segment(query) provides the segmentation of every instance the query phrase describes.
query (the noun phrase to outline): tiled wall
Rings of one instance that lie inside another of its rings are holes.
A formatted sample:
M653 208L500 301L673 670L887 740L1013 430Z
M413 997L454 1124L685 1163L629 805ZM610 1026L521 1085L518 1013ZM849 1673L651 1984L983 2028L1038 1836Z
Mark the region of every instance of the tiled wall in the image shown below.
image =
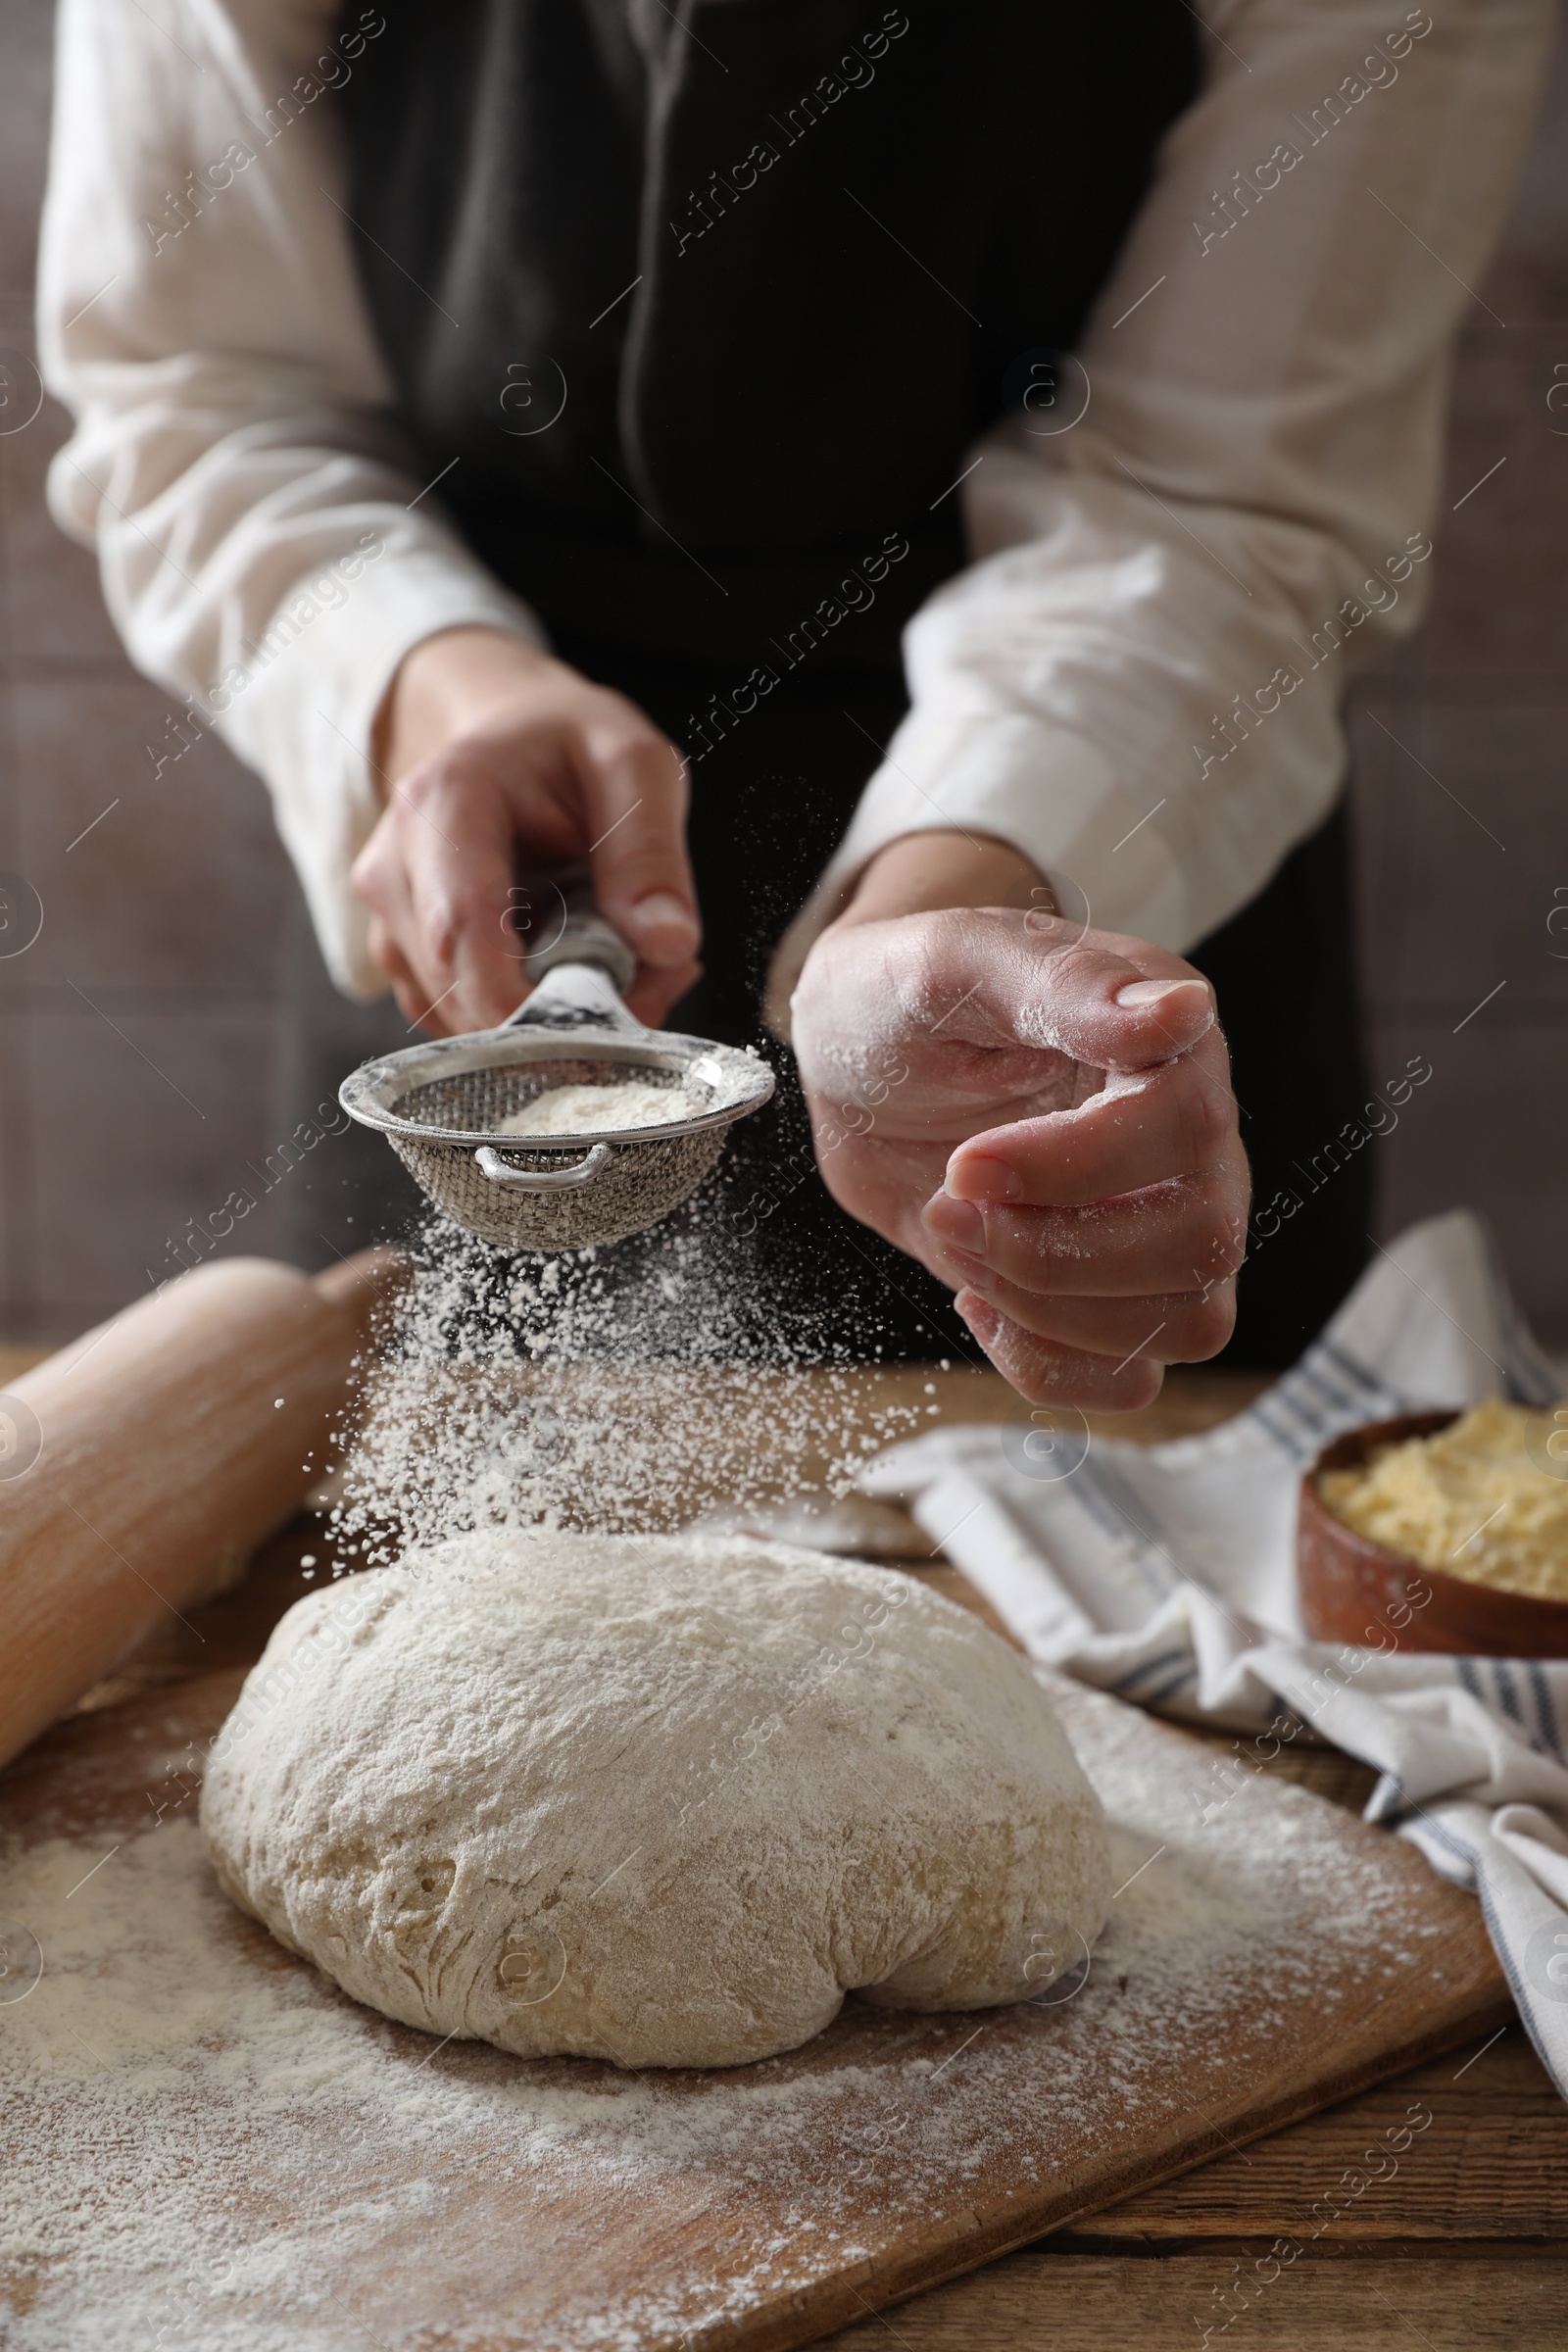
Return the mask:
M217 1208L272 1141L277 1029L276 975L280 920L292 884L261 786L208 738L156 778L144 745L163 736L171 699L130 669L103 609L94 562L58 533L42 503L46 463L67 434L64 416L48 402L33 424L0 439L0 866L22 874L43 900L44 929L27 954L0 963L0 1334L17 1339L65 1337L173 1270L165 1250L190 1214ZM45 0L6 0L0 36L0 343L31 352L30 287L47 122L52 9ZM276 1248L266 1202L245 1228L250 1247Z
M0 960L0 1338L62 1338L143 1290L188 1217L214 1209L274 1143L280 933L293 887L260 787L209 739L155 778L143 745L163 734L169 700L129 670L103 612L91 562L57 534L42 509L43 470L64 423L49 406L25 431L0 436L0 868L23 874L44 901L44 932L24 956ZM1548 933L1552 905L1568 906L1566 822L1568 410L1547 410L1554 367L1568 368L1568 187L1559 164L1568 125L1568 72L1559 71L1505 249L1473 309L1459 363L1434 616L1396 667L1356 689L1353 723L1362 934L1374 1077L1423 1053L1435 1071L1395 1133L1377 1142L1382 1231L1463 1200L1493 1218L1521 1297L1549 1341L1568 1345L1568 1252L1559 1246L1561 1172L1568 1150L1568 917ZM0 345L31 351L30 276L48 101L49 0L8 0L0 19ZM277 1200L270 1197L241 1230L246 1248L280 1248Z
M1470 314L1459 356L1439 529L1436 598L1428 622L1392 672L1362 682L1352 698L1353 794L1358 851L1361 953L1374 1078L1423 1054L1435 1071L1396 1133L1380 1144L1380 1231L1466 1200L1492 1219L1518 1296L1550 1346L1568 1346L1568 1248L1564 1247L1564 1170L1568 1157L1568 912L1548 931L1553 906L1568 908L1568 181L1561 167L1568 130L1568 42L1562 41L1507 237Z

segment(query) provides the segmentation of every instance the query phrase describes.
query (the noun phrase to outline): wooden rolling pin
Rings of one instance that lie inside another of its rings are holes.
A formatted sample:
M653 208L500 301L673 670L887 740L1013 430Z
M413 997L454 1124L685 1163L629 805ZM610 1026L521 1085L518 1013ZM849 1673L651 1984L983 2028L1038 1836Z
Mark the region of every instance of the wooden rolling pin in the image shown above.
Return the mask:
M0 1400L0 1763L4 1763L122 1658L165 1613L197 1600L295 1511L328 1463L327 1437L349 1402L352 1364L366 1344L375 1309L400 1283L407 1263L393 1250L368 1250L313 1279L284 1264L250 1257L220 1261L188 1273L24 1375Z

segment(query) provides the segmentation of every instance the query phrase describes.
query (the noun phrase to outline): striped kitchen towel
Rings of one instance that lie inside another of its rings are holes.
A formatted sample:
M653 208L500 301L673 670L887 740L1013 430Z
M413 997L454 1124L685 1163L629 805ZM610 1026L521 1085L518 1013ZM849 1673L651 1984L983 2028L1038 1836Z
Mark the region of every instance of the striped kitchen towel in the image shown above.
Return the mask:
M1539 1405L1553 1400L1560 1385L1518 1315L1485 1226L1461 1210L1416 1225L1384 1250L1299 1363L1239 1416L1210 1433L1151 1447L1089 1435L1080 1415L1037 1412L1033 1424L941 1430L877 1456L859 1480L865 1492L902 1500L1038 1661L1144 1705L1276 1743L1309 1730L1380 1771L1366 1814L1414 1841L1444 1875L1477 1892L1532 2039L1568 2097L1568 1663L1457 1657L1316 1643L1303 1635L1297 1603L1294 1559L1298 1481L1320 1446L1355 1424L1430 1407L1463 1406L1496 1395Z

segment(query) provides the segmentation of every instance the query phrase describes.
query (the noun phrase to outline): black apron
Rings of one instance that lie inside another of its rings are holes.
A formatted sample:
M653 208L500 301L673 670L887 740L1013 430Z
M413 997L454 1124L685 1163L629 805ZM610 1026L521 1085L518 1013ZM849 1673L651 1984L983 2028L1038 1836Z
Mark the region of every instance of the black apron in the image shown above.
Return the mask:
M419 463L473 550L543 615L564 658L633 697L693 758L691 847L705 921L705 978L670 1023L736 1042L760 1039L757 995L774 944L827 858L906 705L898 656L904 621L964 561L955 484L973 437L1041 388L1077 336L1148 186L1158 137L1197 89L1195 22L1182 0L1109 0L1089 10L1023 0L915 0L888 9L827 0L474 0L437 12L416 0L381 0L386 23L344 91L358 266ZM1353 1116L1358 1092L1340 836L1333 832L1290 860L1265 899L1208 945L1245 1105L1255 964L1324 978L1294 993L1259 1047L1258 1083L1285 1058L1297 1073L1250 1137L1262 1198L1280 1161ZM754 1240L763 1282L810 1298L824 1345L862 1354L977 1354L941 1286L835 1207L812 1171L803 1110L785 1069L777 1109L738 1129L725 1182L765 1206ZM1326 1238L1302 1215L1248 1298L1247 1360L1286 1360L1313 1331L1359 1266L1359 1171L1346 1169Z
M552 619L641 649L745 665L759 662L891 534L909 543L873 609L828 636L828 662L895 663L902 620L963 561L953 483L967 444L1024 391L1031 363L1073 343L1145 192L1158 136L1196 89L1196 32L1183 0L1100 0L1091 8L1017 0L472 0L448 8L387 0L387 28L365 53L342 96L354 154L350 202L366 291L408 423L433 469L459 459L440 495L488 563Z

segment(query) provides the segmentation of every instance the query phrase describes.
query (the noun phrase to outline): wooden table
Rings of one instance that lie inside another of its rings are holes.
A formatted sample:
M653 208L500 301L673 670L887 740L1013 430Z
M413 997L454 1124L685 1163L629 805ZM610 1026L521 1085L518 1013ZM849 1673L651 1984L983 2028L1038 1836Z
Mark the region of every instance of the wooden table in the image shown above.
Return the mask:
M1568 2114L1516 2024L1484 2045L1446 2057L1112 2208L1065 2232L867 2320L833 2340L860 2352L898 2342L909 2352L1109 2352L1235 2342L1305 2352L1367 2352L1386 2344L1456 2352L1492 2345L1543 2352L1568 2344ZM81 1704L98 1708L151 1687L255 1658L281 1609L312 1588L301 1579L300 1552L328 1556L319 1517L306 1513L264 1549L241 1585L157 1636ZM1144 1413L1100 1426L1151 1442L1209 1426L1239 1408L1258 1385L1233 1375L1173 1373L1163 1398ZM864 1375L878 1398L922 1396L933 1379L944 1419L1025 1418L1027 1413L995 1375L889 1370ZM1369 1771L1330 1749L1287 1748L1271 1768L1358 1809L1372 1781ZM1374 2135L1417 2103L1432 2117L1392 2177L1369 2183L1357 2164ZM973 1606L976 1597L956 1572L913 1555L907 1565Z

